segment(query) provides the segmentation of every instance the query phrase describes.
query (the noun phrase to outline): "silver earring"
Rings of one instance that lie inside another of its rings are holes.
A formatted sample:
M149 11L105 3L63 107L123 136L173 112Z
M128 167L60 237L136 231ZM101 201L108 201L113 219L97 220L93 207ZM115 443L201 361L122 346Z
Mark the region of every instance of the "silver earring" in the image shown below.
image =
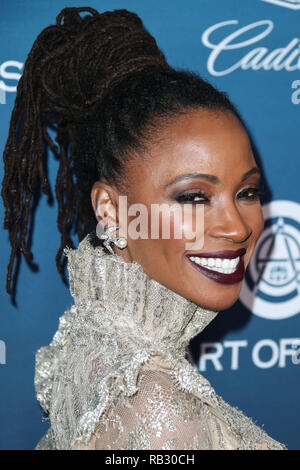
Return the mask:
M110 245L111 243L115 244L118 248L123 249L127 247L127 242L126 238L122 237L114 237L113 238L112 233L120 228L119 226L115 226L105 229L104 231L100 236L98 235L101 240L103 240L103 244L108 250L112 254L114 254L114 252Z

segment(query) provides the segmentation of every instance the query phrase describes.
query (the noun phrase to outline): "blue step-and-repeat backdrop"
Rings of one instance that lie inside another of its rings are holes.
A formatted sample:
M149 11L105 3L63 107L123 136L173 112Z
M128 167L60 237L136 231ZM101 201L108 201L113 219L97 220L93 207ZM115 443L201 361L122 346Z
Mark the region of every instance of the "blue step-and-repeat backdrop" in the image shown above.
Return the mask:
M274 438L286 444L289 449L300 449L300 148L300 0L96 0L81 2L66 0L1 0L0 9L0 148L2 153L5 143L18 80L22 73L24 62L35 38L42 29L55 22L56 16L63 7L88 5L101 11L124 8L138 13L164 52L171 65L196 71L230 96L245 120L257 158L264 171L268 194L264 202L265 228L249 267L240 298L234 307L220 314L215 320L191 345L194 361L201 373L209 379L216 390L224 399L250 416ZM35 352L41 346L49 343L58 325L58 317L72 304L72 298L57 273L54 259L59 241L56 225L56 206L47 204L46 198L42 198L37 209L33 246L38 266L35 273L22 261L18 283L17 307L12 306L5 290L6 268L10 250L6 231L0 230L0 306L0 449L33 449L49 424L41 420L41 410L36 400L33 385ZM57 169L57 162L52 157L49 172L53 185ZM1 201L1 223L3 227L3 205ZM4 166L1 162L0 175L2 180Z

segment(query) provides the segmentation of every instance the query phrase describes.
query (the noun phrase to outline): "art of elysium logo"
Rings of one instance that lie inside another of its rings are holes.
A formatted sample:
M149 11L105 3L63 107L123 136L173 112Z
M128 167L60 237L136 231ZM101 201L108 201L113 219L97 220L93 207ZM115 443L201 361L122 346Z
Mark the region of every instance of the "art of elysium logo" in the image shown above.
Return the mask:
M253 313L263 318L277 320L284 319L300 313L300 204L292 201L274 201L263 206L265 222L265 229L257 244L255 251L247 269L240 297L241 302Z
M296 10L300 10L300 0L263 0L263 1L277 5L292 9Z

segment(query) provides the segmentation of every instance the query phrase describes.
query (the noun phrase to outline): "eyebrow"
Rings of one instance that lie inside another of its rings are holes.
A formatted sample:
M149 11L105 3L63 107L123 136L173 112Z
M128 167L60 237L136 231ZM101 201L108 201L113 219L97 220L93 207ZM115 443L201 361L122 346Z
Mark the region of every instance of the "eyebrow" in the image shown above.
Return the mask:
M252 169L245 173L242 177L242 181L246 180L248 178L254 174L259 174L257 175L261 176L261 173L259 169L257 168L259 167L253 167Z
M165 188L176 183L181 181L200 178L200 179L204 179L212 183L213 184L217 184L221 182L217 176L204 173L199 173L195 172L197 173L187 173L189 174L180 175L171 180L170 182L165 185ZM256 174L261 175L260 171L257 167L253 167L253 168L246 172L242 177L241 181L245 180L254 174Z

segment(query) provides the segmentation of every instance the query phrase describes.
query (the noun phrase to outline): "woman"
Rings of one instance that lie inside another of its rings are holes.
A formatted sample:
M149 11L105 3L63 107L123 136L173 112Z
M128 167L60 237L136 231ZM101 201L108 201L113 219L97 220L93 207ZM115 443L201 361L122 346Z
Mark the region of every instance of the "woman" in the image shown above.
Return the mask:
M59 272L63 275L63 250L68 255L70 286L75 304L61 317L59 328L49 346L41 348L37 353L35 383L38 401L50 417L51 427L36 449L285 449L238 410L229 406L215 392L209 383L186 359L186 348L191 338L200 332L222 310L226 309L238 299L243 276L263 227L263 221L259 196L259 170L255 162L247 134L237 112L225 94L218 91L195 74L172 69L136 14L121 10L101 14L90 8L66 8L58 15L56 24L42 31L29 54L19 86L4 157L5 173L2 192L6 209L5 227L9 230L12 249L7 278L7 291L13 295L12 271L18 247L29 262L33 258L28 246L27 226L35 192L41 182L43 192L50 195L45 162L45 142L58 155L60 162L55 190L58 202L58 227L61 234L61 243L56 259ZM55 146L47 130L47 122L56 128L59 148ZM74 228L81 241L77 250L72 249L70 233ZM161 209L155 232L153 207ZM164 222L170 228L169 236L163 236ZM128 210L123 214L121 208L125 197Z

